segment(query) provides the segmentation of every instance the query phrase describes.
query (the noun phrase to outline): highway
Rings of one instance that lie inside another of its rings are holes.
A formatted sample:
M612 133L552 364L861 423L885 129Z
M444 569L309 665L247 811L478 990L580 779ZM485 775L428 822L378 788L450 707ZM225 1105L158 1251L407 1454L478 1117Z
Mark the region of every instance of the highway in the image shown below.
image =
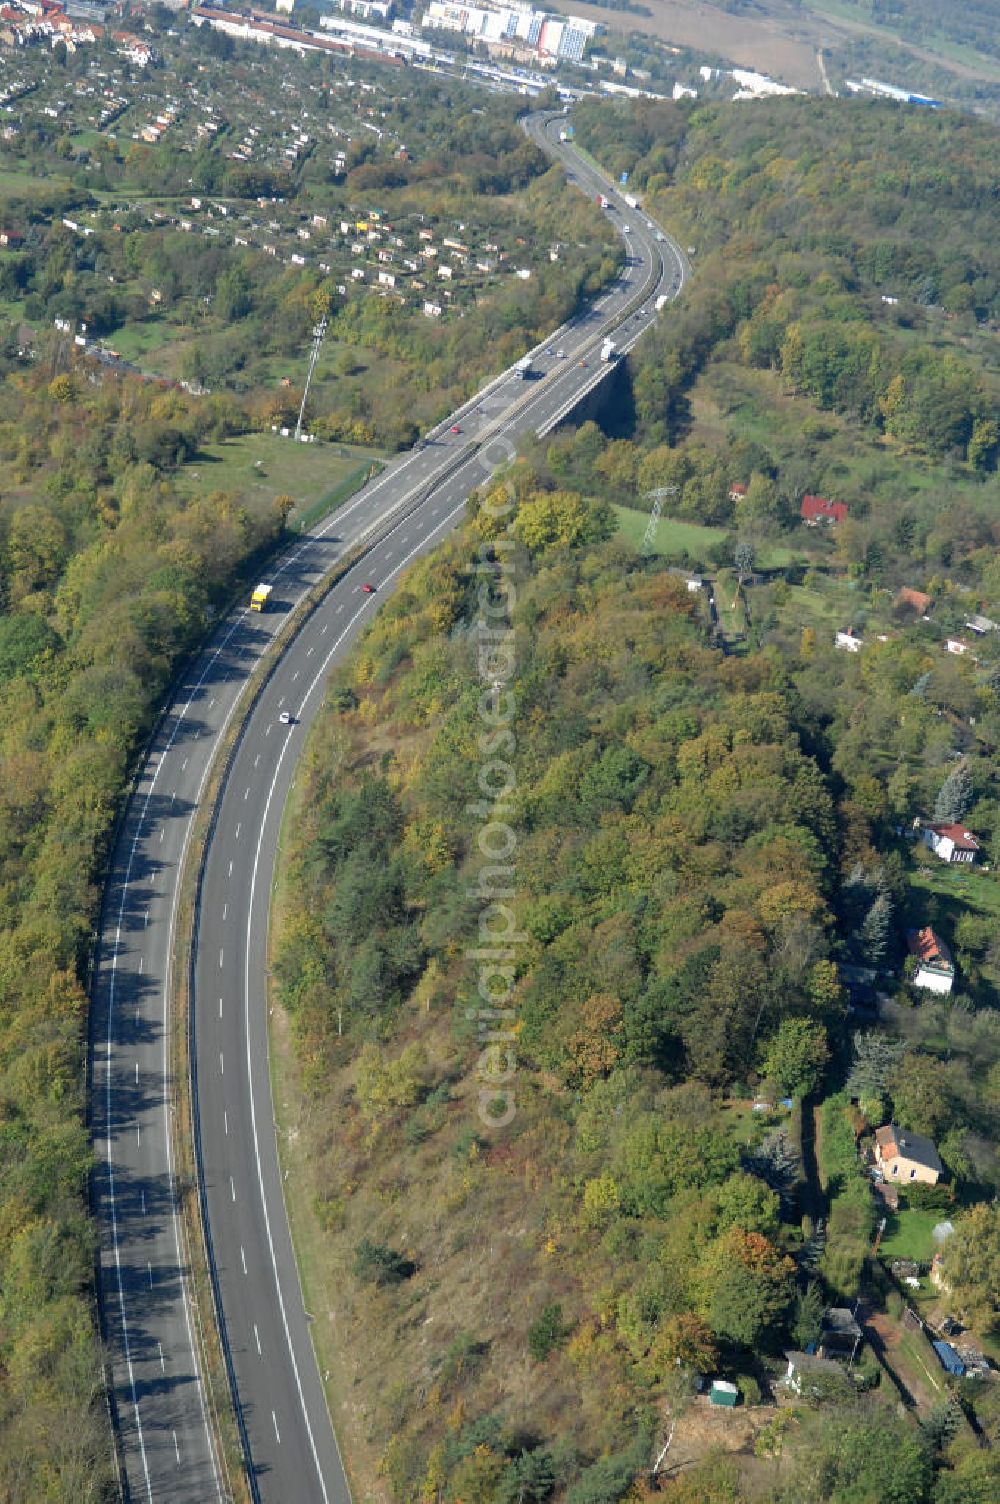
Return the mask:
M654 320L657 295L675 296L687 276L681 249L620 199L612 185L556 137L563 116L533 116L526 128L589 194L606 193L629 256L623 275L601 298L533 351L533 380L505 372L287 551L265 577L273 583L273 609L259 615L241 607L217 625L167 706L123 815L106 883L91 1013L91 1114L96 1154L95 1203L100 1233L99 1296L129 1498L138 1501L221 1501L229 1496L214 1444L197 1358L170 1148L171 1083L168 1060L170 961L182 867L219 743L236 715L252 702L218 799L202 872L194 958L194 1099L202 1191L227 1349L255 1498L272 1504L343 1504L350 1496L310 1338L284 1207L268 1077L265 962L268 906L281 813L330 668L348 651L407 565L457 525L469 491L509 458L520 436L554 428L607 372L597 352L608 331L626 352ZM337 580L265 677L257 666L291 610L338 562L365 548L364 557Z

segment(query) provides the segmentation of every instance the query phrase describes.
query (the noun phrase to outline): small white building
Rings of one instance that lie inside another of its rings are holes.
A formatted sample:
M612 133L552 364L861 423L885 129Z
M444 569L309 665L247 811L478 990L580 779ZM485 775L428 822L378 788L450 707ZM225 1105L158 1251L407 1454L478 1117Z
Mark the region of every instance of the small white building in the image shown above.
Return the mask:
M845 650L855 653L860 652L864 644L862 639L854 635L853 630L849 629L846 631L838 630L835 635L835 647Z

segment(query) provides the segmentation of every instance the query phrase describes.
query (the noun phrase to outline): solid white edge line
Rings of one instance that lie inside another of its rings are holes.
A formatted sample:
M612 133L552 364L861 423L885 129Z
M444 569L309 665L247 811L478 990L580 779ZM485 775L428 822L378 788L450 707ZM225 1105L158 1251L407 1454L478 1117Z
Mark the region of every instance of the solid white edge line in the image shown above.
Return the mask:
M244 621L247 614L245 609L236 618L208 660L183 709L176 715L175 724L165 749L160 755L144 800L142 811L131 846L122 889L109 984L109 997L107 1015L107 1053L110 1058L117 973L117 963L125 905L131 880L131 872L145 817L164 757L172 747L196 691L201 687L211 667ZM122 1336L148 1498L152 1500L151 1484L140 1415L129 1336L122 1275L111 1133L111 1072L109 1067L107 1074L105 1100L105 1122L112 1235L116 1268ZM171 1142L168 1124L165 1124L168 1168L168 1181L171 1197L177 1268L180 1276L188 1335L203 1419L209 1443L209 1450L218 1497L222 1497L212 1432L208 1426L200 1365L196 1359L191 1322L188 1282L180 1258L178 1222L174 1185ZM348 506L333 513L323 528L307 535L301 546L288 555L274 574L277 579L298 560L311 543L324 538L334 526L338 526L363 503L370 503L378 491L391 481L395 481L423 450L413 450L405 461L396 466L388 465L372 486L365 486ZM168 943L163 992L164 1018L164 1096L163 1105L165 1117L169 1101L168 1063L166 1049L169 1015L169 984L177 906L179 894L176 882L168 932ZM447 516L444 522L430 532L419 546L406 556L387 578L386 583L418 553L427 546L431 538L464 509L465 499ZM348 633L364 607L361 607L331 652L303 700L303 706L312 693L317 681L326 671L326 666L343 637ZM508 372L504 372L467 402L458 412L464 412L473 403L479 400L507 377ZM218 745L240 700L246 681L228 711L222 726L212 740ZM251 1075L251 1115L254 1122L255 1148L263 1202L263 1190L256 1130L256 1118ZM177 871L181 870L191 836L193 820L189 818ZM196 801L198 803L215 758L210 758L202 775ZM288 1331L283 1299L275 1266L274 1270L287 1340ZM547 335L535 351L558 336L567 325L563 325L557 330ZM273 1268L274 1258L269 1219L264 1203L265 1217ZM308 1417L303 1403L303 1410L315 1459L316 1452ZM680 280L677 292L682 291L685 279L683 264L679 256ZM252 904L260 846L259 840L250 898ZM289 1343L289 1347L301 1399L302 1391L294 1356ZM383 519L377 520L360 534L361 538ZM327 1497L325 1483L319 1475L325 1499ZM273 782L267 801L269 806L274 787ZM494 437L499 437L509 425L505 425ZM307 585L299 595L299 601L307 592ZM284 755L284 747L279 757L278 768ZM248 1002L249 979L245 978ZM265 807L261 831L268 811ZM247 967L249 964L249 942L247 948ZM398 505L402 506L408 498L404 498ZM354 539L354 547L361 539ZM584 393L590 389L589 383ZM631 340L629 347L636 342ZM334 1440L337 1446L335 1431Z
M119 955L125 910L136 853L141 840L151 800L167 753L171 750L197 691L243 621L242 615L233 622L207 660L199 678L179 712L172 712L174 724L164 750L150 753L146 767L154 769L137 820L123 879L109 979L106 1024L108 1067L106 1075L105 1107L106 1159L108 1171L112 1237L122 1338L148 1501L152 1504L153 1493L142 1427L129 1334L121 1261L111 1129L111 1056ZM175 1265L180 1281L191 1356L218 1500L223 1499L212 1431L208 1424L201 1370L194 1344L189 1305L188 1281L181 1255L168 1115L170 1099L167 1041L169 1033L169 981L178 893L175 883L162 991L163 1025L162 1111L164 1120L168 1180L175 1248ZM183 859L191 832L191 816L181 853ZM199 799L207 773L207 768L198 791Z
M276 1261L270 1215L264 1189L252 1055L250 1044L250 938L260 860L268 817L286 752L290 744L286 741L280 752L262 814L251 872L244 968L244 1019L251 1125L255 1163L269 1253L287 1350L291 1363L311 1451L324 1500L329 1501L295 1352L291 1339L286 1305ZM297 715L301 716L316 687L326 676L332 659L372 602L366 599L356 610L331 647L303 697ZM462 501L409 552L386 576L383 586L388 584L411 560L428 547L435 534L447 528L464 509L467 501ZM492 438L500 437L512 424L501 425ZM339 1443L330 1417L335 1448L340 1457ZM301 1286L296 1265L296 1282L301 1300ZM268 1065L268 1096L270 1102L270 1073ZM401 528L408 519L400 519L396 526ZM285 1206L286 1224L292 1234ZM383 542L387 540L395 529L390 530Z
M268 816L285 755L291 743L286 741L282 746L262 813L257 844L253 861L247 911L250 921L246 934L244 980L244 1020L251 1128L260 1197L271 1265L286 1344L293 1371L301 1409L323 1499L329 1504L329 1496L319 1457L294 1346L291 1339L285 1300L275 1254L269 1209L263 1181L252 1053L250 1045L250 937L259 866ZM370 603L365 599L334 643L301 702L303 707L327 672L331 659ZM465 509L465 498L443 522L429 532L421 544L402 560L387 578L386 583L427 546L432 538ZM343 1464L335 1429L327 1408L330 1427L338 1457ZM301 1288L296 1265L295 1278L301 1300ZM267 1067L268 1097L270 1106L270 1074Z

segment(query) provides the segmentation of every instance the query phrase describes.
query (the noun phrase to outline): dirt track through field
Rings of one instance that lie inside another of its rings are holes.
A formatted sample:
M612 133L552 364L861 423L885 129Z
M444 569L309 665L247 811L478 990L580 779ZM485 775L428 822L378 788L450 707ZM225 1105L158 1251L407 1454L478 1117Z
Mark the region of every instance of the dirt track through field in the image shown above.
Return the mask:
M645 32L675 45L715 54L738 66L755 69L800 88L817 89L822 85L813 43L792 38L781 20L734 16L702 0L642 0L652 14L648 15L606 9L572 0L555 0L558 8L603 23L609 30L621 32Z
M732 16L706 0L636 0L648 8L650 15L613 10L572 0L554 0L556 7L603 23L610 31L647 33L669 44L715 54L735 65L755 69L799 88L819 91L824 85L824 70L816 49L834 49L852 37L869 37L888 47L897 46L921 60L947 69L959 78L995 81L1000 75L1000 66L991 58L976 59L971 53L965 61L943 56L876 25L838 15L834 16L804 5L801 9L782 0L770 0L771 16Z

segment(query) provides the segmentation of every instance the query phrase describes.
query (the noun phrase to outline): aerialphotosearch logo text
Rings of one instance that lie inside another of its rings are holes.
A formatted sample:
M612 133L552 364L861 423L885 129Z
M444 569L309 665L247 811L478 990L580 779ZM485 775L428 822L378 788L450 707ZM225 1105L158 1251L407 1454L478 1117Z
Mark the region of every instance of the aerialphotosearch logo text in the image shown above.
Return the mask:
M505 1127L515 1118L515 1009L509 1004L515 986L517 947L528 938L518 927L515 853L518 839L512 824L515 783L515 636L511 622L516 599L515 576L516 544L509 531L517 500L510 481L487 492L480 503L480 512L497 524L498 536L480 545L475 570L479 579L478 614L474 635L478 678L481 682L478 787L481 797L466 807L480 822L476 841L481 862L469 898L479 905L478 944L467 951L467 958L476 964L478 1005L467 1012L476 1020L480 1049L477 1065L479 1119L489 1128ZM503 449L503 460L513 461L517 451L504 439L493 439L482 454L489 473L504 461L496 459L496 445Z

